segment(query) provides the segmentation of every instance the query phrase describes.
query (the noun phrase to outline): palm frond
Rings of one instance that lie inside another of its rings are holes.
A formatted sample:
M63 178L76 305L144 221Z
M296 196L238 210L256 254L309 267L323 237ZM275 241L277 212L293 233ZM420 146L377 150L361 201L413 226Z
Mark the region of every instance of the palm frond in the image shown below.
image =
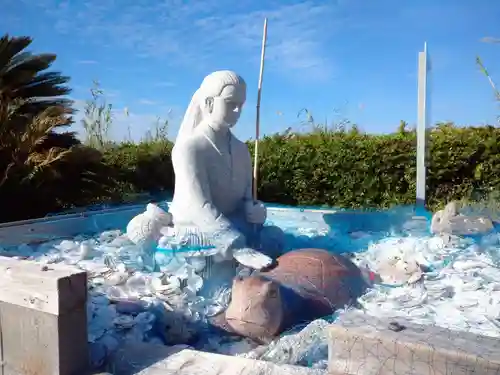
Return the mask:
M62 131L73 123L73 101L66 96L71 90L66 85L70 79L58 72L47 71L57 57L52 54L34 54L26 50L33 40L28 37L11 37L5 34L0 40L0 204L6 214L0 213L0 221L8 218L12 220L41 215L58 209L76 204L83 204L94 199L96 195L103 196L109 195L113 184L111 170L103 163L101 153L81 144L74 132ZM17 198L21 198L27 209L22 213L17 206ZM63 185L78 186L78 189L69 189Z

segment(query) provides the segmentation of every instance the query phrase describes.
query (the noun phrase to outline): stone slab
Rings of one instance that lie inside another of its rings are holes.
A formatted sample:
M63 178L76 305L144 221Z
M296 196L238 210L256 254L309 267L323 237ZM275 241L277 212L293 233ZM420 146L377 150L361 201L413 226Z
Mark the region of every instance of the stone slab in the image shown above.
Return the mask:
M336 323L331 325L328 332L329 342L329 369L330 373L365 375L461 375L491 375L500 373L500 340L494 338L450 330L435 326L419 325L400 318L388 319L379 319L358 311L353 310L342 314Z
M87 292L87 273L72 267L61 265L51 265L44 271L40 263L29 261L0 257L0 351L1 375L81 375L88 369L87 318L86 308Z
M114 356L111 364L107 371L114 374L127 375L221 375L321 375L327 375L326 371L296 366L284 365L276 365L269 362L197 351L188 349L171 347L149 344L132 344L120 349Z

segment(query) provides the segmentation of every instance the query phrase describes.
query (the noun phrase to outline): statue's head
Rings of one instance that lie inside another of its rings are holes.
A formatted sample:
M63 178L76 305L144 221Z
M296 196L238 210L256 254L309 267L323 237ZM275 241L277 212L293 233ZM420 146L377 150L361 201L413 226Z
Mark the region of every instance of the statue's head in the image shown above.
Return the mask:
M215 126L221 126L232 127L236 124L240 117L243 106L246 100L246 84L242 77L231 71L217 71L207 76L203 81L200 87L200 106L202 110L204 119L208 119L211 124Z
M267 342L278 334L283 323L284 315L282 297L279 284L274 281L261 276L248 276L246 277L236 277L233 282L231 298L231 301L225 313L227 322L233 331L243 336L248 337L261 342Z
M202 121L206 122L216 130L221 129L228 129L232 127L236 124L240 117L243 106L246 100L246 84L243 78L233 71L225 70L214 72L204 78L202 83L194 95L184 117L179 133L178 138L185 135L189 135Z

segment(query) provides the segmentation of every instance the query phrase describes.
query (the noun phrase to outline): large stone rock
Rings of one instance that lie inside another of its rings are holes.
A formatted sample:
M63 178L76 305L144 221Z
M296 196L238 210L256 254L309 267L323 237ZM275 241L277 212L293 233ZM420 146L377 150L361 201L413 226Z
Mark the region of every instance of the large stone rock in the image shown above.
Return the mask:
M458 212L458 205L456 201L452 201L446 205L444 209L435 213L432 219L431 226L431 232L435 234L444 234L442 233L457 235L466 235L483 233L487 233L493 229L493 224L490 218L479 216L469 216L463 215Z
M257 342L268 343L283 332L299 324L330 315L336 310L352 304L362 295L368 286L359 268L347 258L321 249L297 249L278 258L275 267L244 277L237 277L233 283L231 301L225 313L225 319L211 321L214 325L233 333L250 338Z

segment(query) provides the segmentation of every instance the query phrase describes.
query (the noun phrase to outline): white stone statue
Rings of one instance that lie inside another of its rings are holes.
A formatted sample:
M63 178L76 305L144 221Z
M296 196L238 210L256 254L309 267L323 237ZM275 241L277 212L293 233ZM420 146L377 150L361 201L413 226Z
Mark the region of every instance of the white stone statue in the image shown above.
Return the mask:
M252 196L252 166L250 154L246 144L235 137L231 131L239 119L246 99L246 84L242 77L231 71L217 71L207 76L193 96L182 123L172 153L172 159L175 176L175 189L172 203L169 210L173 216L174 228L179 233L194 226L205 233L209 233L218 252L214 257L216 261L230 260L233 256L240 264L256 269L261 269L271 264L273 259L267 255L278 256L283 247L283 233L276 227L262 227L268 214L262 202L254 200Z

